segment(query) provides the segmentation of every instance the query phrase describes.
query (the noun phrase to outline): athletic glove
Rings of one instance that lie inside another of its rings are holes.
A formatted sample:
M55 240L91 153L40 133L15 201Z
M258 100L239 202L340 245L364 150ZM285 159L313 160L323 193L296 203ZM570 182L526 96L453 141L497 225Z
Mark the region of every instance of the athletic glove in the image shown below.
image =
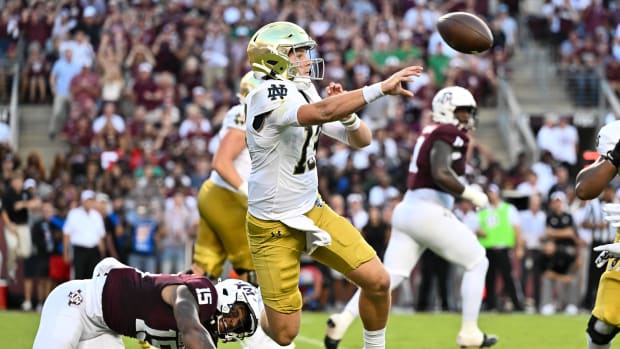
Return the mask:
M597 246L593 248L594 251L601 252L606 252L608 253L610 258L616 258L620 257L620 243L613 243L609 244L606 244Z
M616 168L620 167L620 139L616 144L614 148L606 153L606 157Z
M487 195L483 191L478 190L471 186L466 186L461 196L466 199L470 200L476 207L481 208L485 208L488 206L489 202Z

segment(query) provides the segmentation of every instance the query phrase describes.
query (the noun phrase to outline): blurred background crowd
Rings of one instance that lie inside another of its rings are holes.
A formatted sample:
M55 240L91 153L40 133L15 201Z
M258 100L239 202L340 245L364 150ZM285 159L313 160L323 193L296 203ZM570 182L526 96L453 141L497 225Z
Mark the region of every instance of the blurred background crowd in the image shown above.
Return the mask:
M7 239L1 275L9 286L9 306L30 310L41 304L52 284L72 278L64 258L61 228L70 221L92 246L126 263L151 272L183 272L189 268L198 219L196 193L211 171L211 161L222 119L228 109L239 102L236 94L241 76L249 70L245 49L249 38L263 24L284 19L301 25L316 41L327 70L318 91L332 81L340 82L347 90L378 82L405 65L423 64L425 73L409 85L415 98L386 97L366 107L360 114L374 132L371 146L357 151L323 138L318 148L320 192L333 209L351 219L381 256L389 239L391 210L404 194L410 156L421 129L431 121L430 99L443 86L458 85L469 89L481 106L493 105L498 75L519 74L509 63L519 47L519 31L528 30L549 46L560 74L569 75L576 106L595 105L599 79L606 77L620 93L620 10L614 1L588 0L545 0L538 17L519 22L519 1L333 0L320 1L264 0L0 0L0 101L8 104L13 63L21 59L19 103L52 105L47 126L47 138L66 142L68 151L56 154L49 168L37 150L21 158L5 137L6 123L0 124L0 189L6 230L30 229L33 247L13 246ZM456 213L479 235L491 261L485 301L486 311L575 312L592 307L598 270L592 267L590 246L613 239L613 231L601 220L600 203L619 201L613 186L599 199L581 203L573 193L574 176L582 165L580 138L570 116L547 115L537 129L540 158L529 162L525 155L506 167L495 159L493 150L473 140L467 176L487 191L493 205L476 213L467 201L458 202ZM407 286L397 291L395 305L421 311L455 311L459 308L458 291L452 287L461 272L428 251ZM440 38L434 25L441 14L458 10L476 13L488 22L496 39L493 48L483 54L466 56L451 50ZM308 261L303 266L300 280L307 309L339 309L353 293L353 286L340 275ZM103 224L106 238L93 241L88 232ZM100 215L70 215L72 209L85 212L97 209ZM502 220L501 229L488 226L490 216ZM6 205L21 202L19 211Z

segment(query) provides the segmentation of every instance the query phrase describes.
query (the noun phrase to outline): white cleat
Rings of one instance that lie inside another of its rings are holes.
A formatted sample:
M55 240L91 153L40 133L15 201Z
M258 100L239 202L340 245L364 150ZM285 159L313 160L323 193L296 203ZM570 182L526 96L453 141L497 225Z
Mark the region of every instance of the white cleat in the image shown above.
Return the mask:
M352 317L348 312L333 314L328 318L327 322L327 326L326 333L324 339L324 345L326 349L337 349L339 344L351 323Z
M490 347L494 345L498 342L498 337L494 335L488 335L482 332L467 334L460 332L457 337L457 344L462 348L468 348L472 347L479 348L485 348Z

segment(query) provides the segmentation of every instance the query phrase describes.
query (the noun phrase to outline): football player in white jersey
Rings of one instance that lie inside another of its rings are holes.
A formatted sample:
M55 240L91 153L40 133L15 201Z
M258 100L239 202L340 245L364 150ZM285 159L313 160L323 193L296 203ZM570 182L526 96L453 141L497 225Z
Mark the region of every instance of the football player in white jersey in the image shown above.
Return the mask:
M244 75L240 82L239 98L240 104L233 106L226 115L218 135L219 143L213 159L213 170L209 179L203 183L198 194L198 206L200 217L198 233L193 256L194 264L193 273L203 274L214 280L220 277L225 261L229 260L240 279L247 281L257 286L256 278L245 231L245 218L247 210L247 179L249 175L251 166L249 154L245 142L245 98L249 92L261 83L251 71Z
M620 270L617 265L620 258L620 231L616 231L615 243L595 247L594 250L603 252L599 258L601 263L608 259L606 269L600 279L594 308L587 326L587 349L595 349L610 348L611 342L620 329L620 299L618 291L620 287ZM616 177L620 164L620 121L613 121L600 129L597 139L597 150L600 155L594 163L581 171L577 174L575 191L577 196L584 201L596 198L600 194L610 181ZM611 204L612 211L605 212L607 207L603 208L607 220L611 220L616 226L620 220L620 207L616 204Z
M384 256L384 263L391 276L391 288L395 289L410 275L422 253L427 247L448 261L465 267L461 288L462 304L462 327L457 336L457 344L463 347L489 347L497 343L497 337L485 334L478 328L477 321L480 309L488 264L484 249L473 232L452 213L454 197L459 196L470 200L478 207L485 207L489 202L485 194L471 186L463 185L458 177L464 175L466 153L469 140L468 131L473 127L476 103L471 93L462 87L447 87L437 92L432 101L434 123L424 128L414 148L409 167L408 190L403 199L395 208L392 217L392 234ZM359 312L356 293L341 313L332 315L328 321L325 342L326 349L335 349L346 331Z
M247 209L247 179L249 175L251 163L245 140L246 129L245 124L245 96L262 82L254 77L254 72L250 71L244 75L240 82L239 96L240 104L232 107L226 115L219 133L219 143L213 159L213 170L211 176L201 187L198 194L198 205L200 216L198 234L194 249L194 258L193 273L204 275L216 281L221 275L225 261L229 260L240 279L257 286L256 274L250 253L245 230L245 220ZM259 326L254 335L246 340L244 347L260 349L270 349L283 348L266 336ZM292 343L287 349L295 348Z
M314 259L340 272L361 288L359 307L364 327L364 345L366 349L385 348L385 331L390 305L389 276L373 250L349 221L335 213L319 196L316 163L317 142L321 133L357 148L367 146L371 140L371 130L353 113L367 104L387 94L393 95L414 96L401 84L420 75L423 67L413 66L402 69L384 81L354 91L344 92L340 84L330 83L327 89L328 97L322 101L311 80L322 78L323 60L314 56L315 43L301 27L289 22L274 22L259 29L250 40L247 51L252 69L263 76L264 81L247 96L246 140L252 162L249 184L247 230L251 250L265 307L261 322L263 330L280 345L289 345L299 333L302 299L298 286L301 253L306 252Z

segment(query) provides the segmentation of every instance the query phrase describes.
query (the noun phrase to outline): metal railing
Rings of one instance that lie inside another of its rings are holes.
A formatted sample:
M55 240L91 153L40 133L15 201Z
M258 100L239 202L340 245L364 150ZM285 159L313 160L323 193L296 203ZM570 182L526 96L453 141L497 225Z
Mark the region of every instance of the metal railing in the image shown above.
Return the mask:
M599 126L604 125L606 121L605 119L608 113L612 112L617 120L620 116L620 100L618 96L607 80L608 79L600 79L601 98L599 100L599 118L598 122Z
M511 86L504 78L498 79L497 92L498 101L497 114L498 127L502 135L502 139L506 148L510 162L515 164L519 154L524 151L531 164L539 158L539 152L535 137L529 123L529 115L523 112L520 105L515 96Z
M8 123L10 127L11 132L10 137L11 146L15 152L19 147L19 111L18 107L19 95L20 66L20 60L18 59L14 64L12 68L13 73L13 77L11 90L11 94L9 106L9 118Z

